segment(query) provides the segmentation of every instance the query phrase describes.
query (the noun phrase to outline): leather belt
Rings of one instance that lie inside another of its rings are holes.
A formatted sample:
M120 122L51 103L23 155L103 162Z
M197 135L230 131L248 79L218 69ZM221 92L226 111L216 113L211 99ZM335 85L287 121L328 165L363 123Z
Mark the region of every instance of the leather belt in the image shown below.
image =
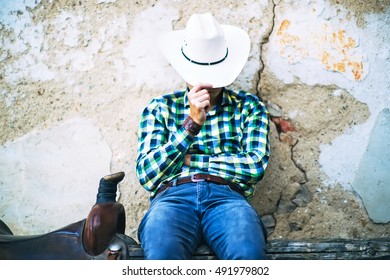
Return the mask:
M199 173L198 174L194 174L191 176L184 177L173 180L167 183L161 187L157 190L156 195L166 189L175 185L180 185L182 184L194 182L195 183L204 181L211 182L224 185L227 185L233 190L245 197L244 191L234 183L227 180L221 177L209 174L205 174Z

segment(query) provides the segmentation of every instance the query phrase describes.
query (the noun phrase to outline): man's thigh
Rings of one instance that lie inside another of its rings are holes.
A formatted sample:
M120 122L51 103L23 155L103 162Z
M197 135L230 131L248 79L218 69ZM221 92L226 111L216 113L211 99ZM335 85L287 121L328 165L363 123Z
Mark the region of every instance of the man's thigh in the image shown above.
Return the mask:
M201 232L199 228L200 224L198 217L193 209L194 207L189 198L185 199L181 196L187 194L180 191L179 187L170 188L168 193L164 193L153 201L150 208L145 215L139 227L139 237L146 259L188 259L197 248L200 241ZM192 190L196 192L195 188Z
M261 220L255 209L243 198L239 194L233 193L229 190L225 188L225 190L217 190L220 192L215 199L218 200L211 204L207 211L205 211L202 222L203 232L205 240L214 251L220 259L263 259L266 257L265 252L265 230Z

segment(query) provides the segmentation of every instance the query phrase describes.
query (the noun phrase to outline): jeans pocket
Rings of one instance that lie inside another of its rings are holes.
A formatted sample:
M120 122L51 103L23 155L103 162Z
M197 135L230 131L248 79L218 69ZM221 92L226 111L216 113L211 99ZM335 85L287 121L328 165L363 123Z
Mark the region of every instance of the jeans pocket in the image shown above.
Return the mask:
M219 185L219 188L225 190L225 191L235 195L236 196L240 197L241 198L245 199L245 197L240 193L233 189L228 185Z

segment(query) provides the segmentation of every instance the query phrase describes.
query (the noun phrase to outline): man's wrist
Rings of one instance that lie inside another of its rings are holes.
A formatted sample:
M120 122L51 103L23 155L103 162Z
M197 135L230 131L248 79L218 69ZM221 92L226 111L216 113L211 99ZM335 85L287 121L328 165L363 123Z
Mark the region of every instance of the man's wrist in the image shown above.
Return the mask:
M183 126L187 131L190 135L195 136L199 133L202 127L202 126L198 124L189 116L188 116L183 123Z

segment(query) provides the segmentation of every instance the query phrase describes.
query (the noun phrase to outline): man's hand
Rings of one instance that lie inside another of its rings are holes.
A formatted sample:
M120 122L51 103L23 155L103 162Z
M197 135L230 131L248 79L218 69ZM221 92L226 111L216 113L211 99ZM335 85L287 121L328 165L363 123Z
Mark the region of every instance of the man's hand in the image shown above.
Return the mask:
M191 155L190 154L186 154L184 162L184 166L188 166L189 168L191 160Z
M211 84L203 83L199 83L192 87L188 94L188 97L190 105L190 117L199 125L203 125L206 120L206 115L210 108L210 95L207 89L212 89L213 86Z

